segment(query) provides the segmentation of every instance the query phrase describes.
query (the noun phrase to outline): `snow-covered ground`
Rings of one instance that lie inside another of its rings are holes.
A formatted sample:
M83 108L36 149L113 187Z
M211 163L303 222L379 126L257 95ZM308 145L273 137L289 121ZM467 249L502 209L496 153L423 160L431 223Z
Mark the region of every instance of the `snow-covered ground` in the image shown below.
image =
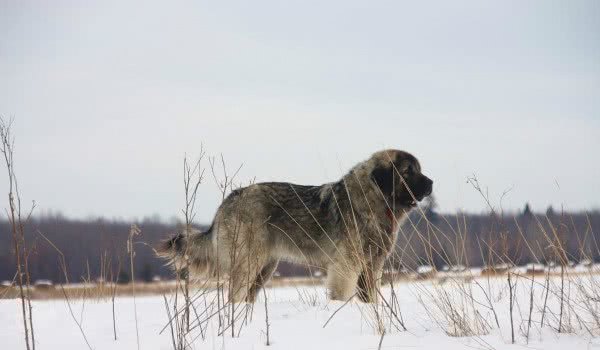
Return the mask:
M267 289L270 346L266 345L265 305L262 296L247 313L245 304L238 306L234 338L229 327L222 336L218 336L219 320L216 305L211 306L215 293L209 293L197 298L191 322L192 329L200 320L203 327L195 327L187 337L192 349L379 349L493 349L516 348L539 349L600 349L599 326L594 310L600 309L600 303L594 299L597 292L595 276L574 276L564 281L552 276L550 283L550 292L546 298L544 277L516 277L513 310L513 321L516 345L511 344L510 300L507 277L479 278L441 278L423 281L398 282L393 290L388 286L381 288L386 300L377 307L353 301L348 303L328 301L324 287L283 287ZM112 303L107 299L70 300L70 305L64 300L33 300L36 349L137 349L135 301L132 297L119 297L115 304L117 340L113 338ZM140 349L174 349L163 296L140 296L135 299ZM0 300L0 349L25 349L19 299ZM166 296L172 309L173 296ZM545 318L543 328L540 322L543 313ZM531 324L529 319L531 299Z

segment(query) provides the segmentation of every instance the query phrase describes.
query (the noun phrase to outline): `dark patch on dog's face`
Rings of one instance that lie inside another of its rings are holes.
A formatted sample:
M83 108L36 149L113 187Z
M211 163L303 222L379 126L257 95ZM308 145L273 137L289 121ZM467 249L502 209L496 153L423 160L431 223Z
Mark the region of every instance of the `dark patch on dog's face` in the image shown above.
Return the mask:
M432 189L433 181L421 173L421 168L419 162L415 157L408 153L396 150L395 155L391 154L391 161L377 167L371 172L371 178L377 185L385 196L392 200L390 205L410 207L416 206L417 202L428 196L432 193Z
M391 194L393 190L394 186L394 177L393 170L391 166L386 167L384 166L379 166L374 169L371 173L371 177L373 181L377 184L381 191L385 194Z

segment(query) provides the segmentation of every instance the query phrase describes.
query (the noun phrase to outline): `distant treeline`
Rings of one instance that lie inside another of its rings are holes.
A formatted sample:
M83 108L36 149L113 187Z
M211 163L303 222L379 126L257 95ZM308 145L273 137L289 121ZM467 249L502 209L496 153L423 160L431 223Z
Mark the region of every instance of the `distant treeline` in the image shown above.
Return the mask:
M404 267L411 269L421 265L433 265L439 268L448 264L458 264L468 266L479 266L497 264L510 261L519 264L534 262L546 263L550 261L558 263L569 261L577 262L585 259L600 260L600 211L569 213L556 212L550 208L543 214L533 214L527 205L522 212L509 215L481 214L438 214L432 205L420 211L413 211L408 219L401 228L394 257L388 264L397 268ZM32 280L48 279L54 282L64 282L65 278L61 263L61 256L56 247L63 253L69 282L81 282L88 279L95 280L103 275L107 279L119 280L125 282L131 278L127 242L132 222L99 219L93 220L72 220L59 215L30 218L26 226L26 239L29 252L28 264ZM137 280L150 280L156 276L172 278L173 274L154 254L152 248L164 239L178 230L178 224L166 224L157 220L149 219L136 223L142 233L134 238L134 273ZM10 224L3 219L0 223L0 280L12 280L15 274L15 265ZM308 274L306 267L283 263L279 267L279 273L283 276Z
M394 258L390 263L399 266L410 268L421 265L432 265L440 269L443 265L490 266L501 264L510 264L523 265L528 263L555 264L559 265L564 264L578 263L584 260L600 261L600 211L578 212L572 213L558 212L549 207L545 213L533 213L527 204L521 212L509 214L492 213L488 214L437 214L433 207L425 207L422 212L413 211L401 228Z

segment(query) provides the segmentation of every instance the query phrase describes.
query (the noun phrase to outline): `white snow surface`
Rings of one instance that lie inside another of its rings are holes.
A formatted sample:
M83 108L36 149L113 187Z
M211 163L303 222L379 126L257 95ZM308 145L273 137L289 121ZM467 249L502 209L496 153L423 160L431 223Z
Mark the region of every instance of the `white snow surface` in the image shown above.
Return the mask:
M265 307L262 295L248 314L251 319L244 325L243 319L245 304L240 304L238 311L241 316L235 323L235 337L231 337L231 328L224 335L218 336L218 316L210 319L203 338L197 327L187 336L192 349L378 349L381 340L381 349L589 349L600 349L597 326L589 315L579 309L575 284L571 285L570 296L573 307L564 307L563 324L568 324L570 328L560 334L557 330L557 319L547 311L545 327L539 327L544 299L543 278L534 281L534 304L529 339L525 337L529 315L531 278L520 277L517 281L514 312L515 344L511 344L511 333L507 283L506 278L447 279L397 282L393 288L399 307L395 312L403 320L407 330L402 330L395 316L391 315L386 307L379 306L378 313L385 328L383 340L376 327L374 306L354 300L348 303L327 300L325 287L283 287L267 289L270 346L266 345ZM138 349L133 297L120 297L115 301L117 340L113 339L112 305L109 299L70 300L72 315L65 299L33 301L36 349ZM135 298L140 349L173 349L170 327L161 332L168 322L163 296L139 296ZM0 349L25 349L19 299L0 299ZM459 310L467 310L465 319L476 334L453 336L457 331L454 323L442 312L444 303L439 302L445 297L450 298L452 306ZM215 293L211 292L195 300L196 313L208 312L198 318L202 320L215 309L206 310L205 303L210 303ZM547 302L548 309L556 316L559 310L559 297L551 292ZM483 291L490 294L500 327L496 325L493 315ZM392 302L392 290L387 286L381 289L388 302ZM480 325L473 321L474 309L482 315ZM464 290L471 290L475 303L465 296ZM559 287L561 282L554 277L551 282L552 287ZM578 317L586 322L584 328L577 324ZM579 279L587 284L592 277L584 277ZM323 326L334 312L339 309L327 325ZM174 298L170 294L168 299L171 304ZM75 321L81 324L83 335ZM192 325L198 323L194 315Z

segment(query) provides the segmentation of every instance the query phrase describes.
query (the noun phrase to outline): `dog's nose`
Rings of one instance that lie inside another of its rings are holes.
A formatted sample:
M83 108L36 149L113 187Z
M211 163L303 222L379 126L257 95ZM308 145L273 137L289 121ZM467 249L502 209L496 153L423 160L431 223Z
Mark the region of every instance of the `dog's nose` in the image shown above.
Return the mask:
M426 196L427 196L431 195L432 191L432 189L433 181L431 179L427 178L426 178L425 195Z

